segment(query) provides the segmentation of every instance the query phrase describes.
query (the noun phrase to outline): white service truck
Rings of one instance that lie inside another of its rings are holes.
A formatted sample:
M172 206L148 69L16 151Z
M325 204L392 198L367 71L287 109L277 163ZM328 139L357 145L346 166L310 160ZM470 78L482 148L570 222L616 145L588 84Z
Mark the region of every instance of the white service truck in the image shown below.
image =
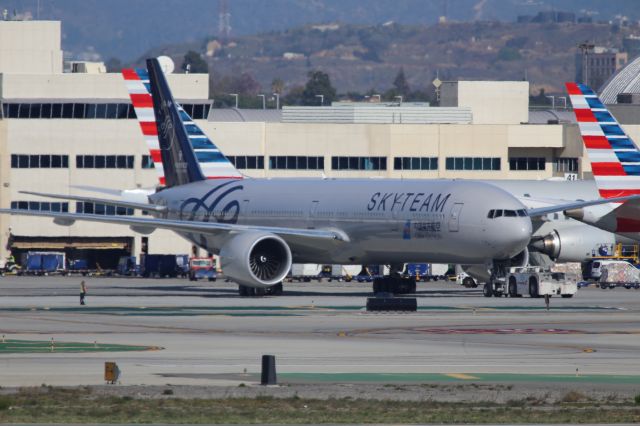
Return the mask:
M533 298L558 295L564 298L568 298L572 297L576 294L578 289L576 276L562 272L553 272L548 269L540 267L515 267L509 269L507 276L504 280L494 281L493 285L487 283L484 288L483 292L486 297L499 296L521 297L526 294Z

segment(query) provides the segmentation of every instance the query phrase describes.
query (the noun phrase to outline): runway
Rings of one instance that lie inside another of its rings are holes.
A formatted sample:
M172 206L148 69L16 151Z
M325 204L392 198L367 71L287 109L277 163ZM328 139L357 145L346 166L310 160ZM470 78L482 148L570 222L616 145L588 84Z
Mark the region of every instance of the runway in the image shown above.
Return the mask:
M551 298L551 311L545 311L543 299L483 298L479 289L465 289L453 283L418 283L418 313L366 313L363 308L370 293L369 283L286 283L283 297L239 298L234 283L169 280L88 278L87 306L78 306L80 277L5 277L0 280L0 333L7 339L67 342L100 345L133 345L154 349L126 351L53 351L38 353L0 351L0 382L2 386L51 385L103 385L104 361L116 361L122 372L121 383L129 385L234 385L256 381L262 354L275 354L280 381L300 383L343 383L490 382L528 382L597 383L608 386L640 384L640 323L640 290L582 288L574 299Z

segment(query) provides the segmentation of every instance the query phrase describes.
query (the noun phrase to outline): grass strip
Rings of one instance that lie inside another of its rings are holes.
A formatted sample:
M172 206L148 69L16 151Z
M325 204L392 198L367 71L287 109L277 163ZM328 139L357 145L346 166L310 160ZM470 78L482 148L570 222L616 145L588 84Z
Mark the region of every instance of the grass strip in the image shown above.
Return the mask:
M640 422L640 408L633 400L601 403L594 401L545 403L531 398L511 401L504 404L488 402L462 403L364 400L360 399L330 399L326 400L293 398L282 399L269 397L214 399L185 399L174 397L168 391L164 397L152 399L145 398L92 396L90 389L64 389L44 387L23 389L14 394L0 396L0 423L116 423L221 424L250 424L369 423L387 424L394 423L486 423L512 424L535 423L627 423Z

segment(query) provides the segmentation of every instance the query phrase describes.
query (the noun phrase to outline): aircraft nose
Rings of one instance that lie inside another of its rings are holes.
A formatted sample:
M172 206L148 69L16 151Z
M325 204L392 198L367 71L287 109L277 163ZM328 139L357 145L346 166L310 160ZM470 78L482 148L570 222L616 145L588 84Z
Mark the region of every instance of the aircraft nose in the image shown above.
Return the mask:
M494 245L496 252L493 258L500 259L505 259L513 257L522 251L528 246L532 233L532 226L531 219L527 216L522 217L515 217L509 218L505 217L495 221L495 225L493 231L493 238L496 243Z

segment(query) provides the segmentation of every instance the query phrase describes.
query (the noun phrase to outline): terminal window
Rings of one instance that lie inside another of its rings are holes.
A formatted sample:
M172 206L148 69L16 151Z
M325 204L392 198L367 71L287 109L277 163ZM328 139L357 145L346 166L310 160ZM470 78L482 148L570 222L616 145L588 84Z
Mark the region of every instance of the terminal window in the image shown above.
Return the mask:
M128 155L76 155L76 168L99 168L122 169L130 169L134 168L134 156Z
M269 156L269 168L273 170L324 170L324 157L320 156Z
M36 211L64 212L68 212L69 202L50 202L28 201L11 201L11 209L29 210Z
M332 157L332 170L387 170L387 157L351 157L343 156L337 157Z
M501 159L498 157L446 157L446 170L470 170L498 171L501 170Z
M11 154L11 168L68 168L68 155L37 155Z
M119 207L97 203L87 202L76 202L76 212L79 213L100 215L119 216L130 216L134 214L134 210L130 208Z
M521 171L536 171L545 170L546 165L546 161L544 157L511 157L509 160L509 164L510 170Z
M141 168L144 169L151 169L155 168L155 166L151 156L149 155L142 155L141 164Z
M136 119L135 111L132 105L128 103L76 103L72 102L62 103L24 103L2 102L2 118L37 119ZM208 104L184 104L182 106L186 113L190 115L193 119L207 119L211 106Z
M438 157L394 157L394 170L438 170Z
M555 158L554 161L554 165L555 171L560 172L567 172L578 173L578 158Z
M226 157L237 169L264 169L264 156L228 156Z

